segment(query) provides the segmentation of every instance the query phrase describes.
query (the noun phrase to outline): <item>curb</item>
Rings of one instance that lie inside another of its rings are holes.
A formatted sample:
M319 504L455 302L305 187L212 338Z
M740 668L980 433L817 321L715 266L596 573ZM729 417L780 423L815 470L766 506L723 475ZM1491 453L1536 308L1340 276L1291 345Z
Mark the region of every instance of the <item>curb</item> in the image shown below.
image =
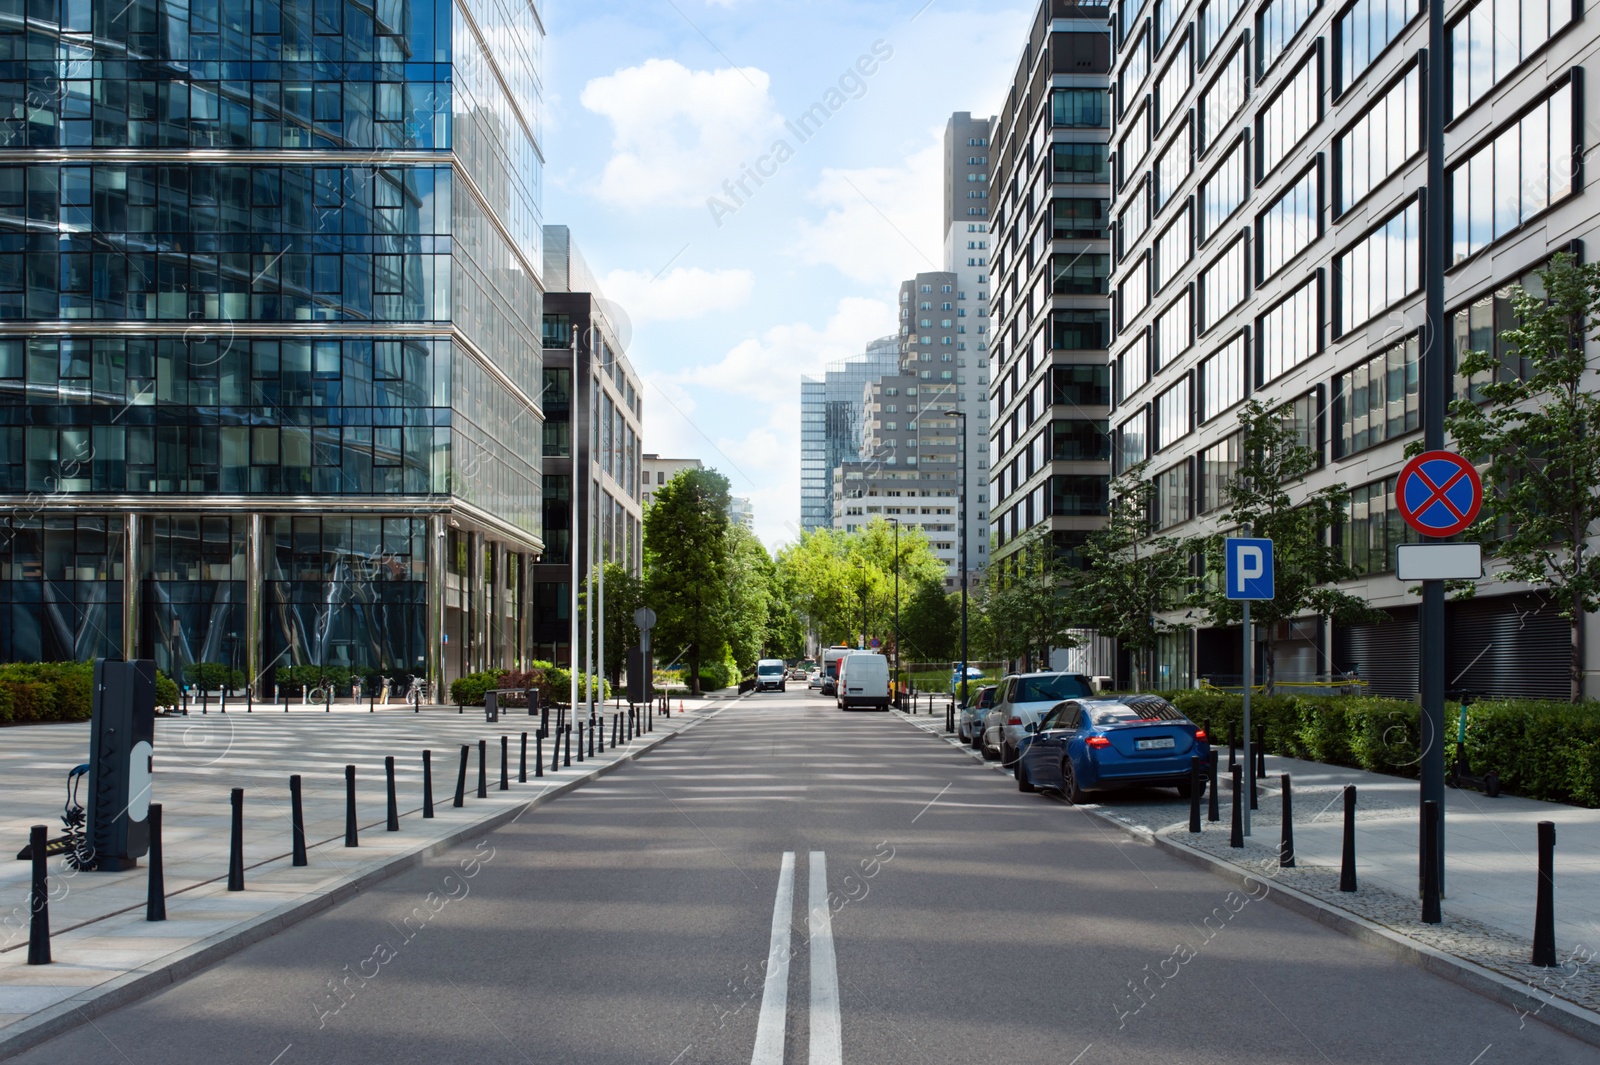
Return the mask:
M1237 887L1249 887L1251 882L1268 884L1268 896L1283 907L1380 951L1392 958L1418 967L1591 1045L1600 1048L1600 1014L1554 996L1531 993L1529 987L1492 970L1418 942L1375 923L1258 874L1139 825L1131 824L1108 812L1077 807L1141 843L1160 849L1195 867L1210 872ZM944 732L926 733L963 753L986 768L991 764ZM896 711L896 715L911 722L910 716Z
M322 893L291 901L227 930L212 935L140 968L96 985L12 1025L0 1039L0 1060L10 1058L108 1013L153 994L295 924L338 905L368 889L474 837L506 825L530 811L602 777L723 712L725 705L687 723L680 731L652 739L614 761L458 829L445 836L398 855Z

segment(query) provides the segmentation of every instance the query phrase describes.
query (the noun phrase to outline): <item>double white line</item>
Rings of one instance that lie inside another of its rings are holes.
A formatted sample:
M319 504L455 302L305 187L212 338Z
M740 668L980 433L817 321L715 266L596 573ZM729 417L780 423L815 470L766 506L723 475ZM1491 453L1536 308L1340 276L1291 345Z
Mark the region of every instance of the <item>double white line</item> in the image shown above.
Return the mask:
M840 1065L842 1060L838 979L828 896L825 851L809 852L808 944L809 948L810 988L809 1065ZM794 890L795 852L784 852L772 919L767 969L751 1065L783 1065L785 1041Z

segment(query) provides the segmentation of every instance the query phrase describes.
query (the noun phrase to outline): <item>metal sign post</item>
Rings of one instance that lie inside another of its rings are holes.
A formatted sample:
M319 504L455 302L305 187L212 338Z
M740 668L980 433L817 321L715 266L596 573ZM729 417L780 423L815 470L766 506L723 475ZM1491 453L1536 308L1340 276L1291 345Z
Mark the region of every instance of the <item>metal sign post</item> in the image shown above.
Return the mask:
M643 692L643 702L649 704L652 695L653 673L650 651L650 634L657 620L656 613L647 606L642 606L634 612L633 619L640 636L639 644L641 665L644 675L639 689Z
M1253 775L1255 763L1252 756L1251 709L1251 691L1253 680L1253 632L1250 614L1250 601L1255 600L1271 600L1275 594L1273 547L1271 539L1230 537L1225 540L1225 594L1228 599L1241 601L1243 650L1242 654L1243 676L1242 690L1243 756L1246 775ZM1251 835L1251 811L1247 802L1242 804L1243 835Z

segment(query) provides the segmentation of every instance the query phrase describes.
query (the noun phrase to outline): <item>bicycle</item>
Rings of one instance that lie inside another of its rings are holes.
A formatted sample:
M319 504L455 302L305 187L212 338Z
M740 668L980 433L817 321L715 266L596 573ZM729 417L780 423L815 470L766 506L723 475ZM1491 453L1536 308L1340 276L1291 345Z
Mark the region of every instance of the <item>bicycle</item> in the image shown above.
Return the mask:
M406 694L406 701L408 705L412 705L415 710L419 710L426 697L427 691L427 682L419 677L413 677Z
M315 686L310 689L308 696L310 703L314 705L324 705L331 704L333 697L333 690L331 685L327 686Z

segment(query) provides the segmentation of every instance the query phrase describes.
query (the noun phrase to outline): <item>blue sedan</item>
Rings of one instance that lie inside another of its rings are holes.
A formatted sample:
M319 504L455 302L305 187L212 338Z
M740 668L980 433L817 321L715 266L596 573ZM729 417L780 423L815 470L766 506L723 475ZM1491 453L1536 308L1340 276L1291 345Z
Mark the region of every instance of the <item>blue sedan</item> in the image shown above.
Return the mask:
M1202 788L1208 771L1209 747L1206 733L1168 702L1157 695L1077 699L1062 702L1046 714L1027 735L1015 771L1019 789L1028 793L1042 788L1060 792L1074 802L1088 801L1090 792L1137 786L1175 787L1184 799L1190 796L1190 757L1201 760Z

